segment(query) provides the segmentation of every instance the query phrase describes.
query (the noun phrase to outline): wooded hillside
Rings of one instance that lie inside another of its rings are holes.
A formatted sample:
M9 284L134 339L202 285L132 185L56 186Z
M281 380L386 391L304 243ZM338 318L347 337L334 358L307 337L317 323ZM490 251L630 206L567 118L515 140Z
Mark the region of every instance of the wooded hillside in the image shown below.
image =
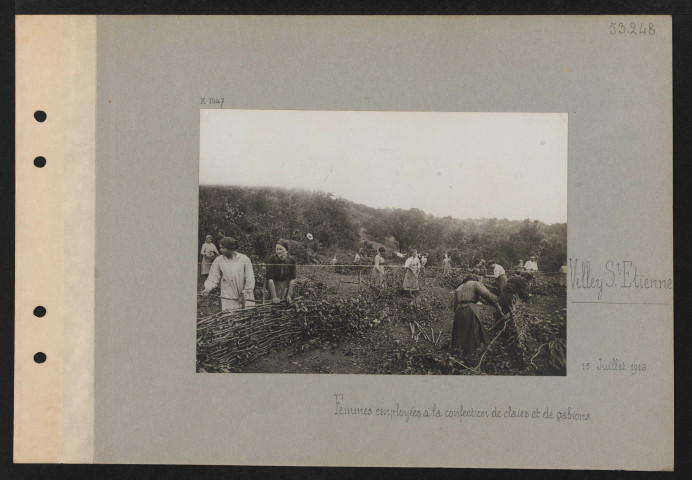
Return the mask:
M566 259L567 223L547 225L537 220L527 219L520 221L493 218L470 219L440 218L417 209L380 209L354 203L323 192L269 188L200 186L199 209L199 241L200 247L207 233L213 235L215 241L224 236L233 236L241 243L240 251L250 256L253 260L264 260L272 251L278 238L291 239L291 252L301 262L320 260L325 262L335 254L361 250L370 255L374 254L374 247L381 243L388 248L388 256L394 250L406 253L413 248L429 253L430 265L439 264L445 252L449 253L455 266L474 265L481 258L489 259L493 258L506 268L514 266L520 258L525 262L531 254L537 256L540 271L557 271ZM313 237L312 242L306 238L309 232Z

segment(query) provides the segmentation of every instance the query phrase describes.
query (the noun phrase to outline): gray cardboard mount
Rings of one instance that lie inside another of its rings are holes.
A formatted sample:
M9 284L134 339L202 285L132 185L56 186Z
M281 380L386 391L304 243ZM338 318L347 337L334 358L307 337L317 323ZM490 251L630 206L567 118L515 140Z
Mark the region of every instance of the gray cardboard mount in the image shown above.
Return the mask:
M568 292L567 377L520 377L216 374L195 374L195 346L199 125L200 97L224 97L223 108L336 110L506 112L567 112L569 121L568 190L568 257L590 262L591 274L603 276L607 261L631 261L643 275L673 278L671 18L661 17L161 17L102 16L97 23L95 390L94 450L96 462L127 463L645 469L673 469L673 290L611 287L604 302L594 302L594 292L571 285ZM401 409L509 409L589 413L589 420L488 418L427 419L375 416L374 409L397 407ZM612 360L647 365L646 373L596 371L597 362ZM344 406L373 408L373 416L335 415L335 394L342 394ZM619 33L633 22L644 33Z

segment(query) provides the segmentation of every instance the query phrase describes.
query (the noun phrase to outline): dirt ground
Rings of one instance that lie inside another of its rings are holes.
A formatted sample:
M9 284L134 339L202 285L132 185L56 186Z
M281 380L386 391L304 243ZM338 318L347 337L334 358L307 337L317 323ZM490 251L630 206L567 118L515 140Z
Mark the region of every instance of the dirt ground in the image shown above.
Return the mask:
M437 272L429 271L416 298L396 293L381 298L369 286L369 270L364 268L360 288L370 301L375 302L381 314L379 322L361 336L336 343L314 340L276 350L242 367L242 372L255 373L410 374L439 373L411 363L410 355L446 353L450 349L453 314L450 305L452 290ZM526 350L533 352L539 349L540 344L554 338L565 340L566 308L566 295L534 295L522 304L522 311L528 321L532 334L526 341ZM493 344L484 361L482 373L500 375L536 375L537 371L527 367L526 361L520 358L515 339L507 331L501 334ZM359 294L358 276L335 273L329 267L315 268L299 267L299 277L309 274L310 278L323 284L325 296L346 296ZM421 336L416 340L411 338L409 319L416 318L430 338L442 334L437 345ZM493 307L483 306L482 322L488 329L494 324ZM478 355L467 358L458 358L470 365L477 363ZM490 337L494 338L498 332L492 330ZM204 279L200 277L199 284L201 290Z

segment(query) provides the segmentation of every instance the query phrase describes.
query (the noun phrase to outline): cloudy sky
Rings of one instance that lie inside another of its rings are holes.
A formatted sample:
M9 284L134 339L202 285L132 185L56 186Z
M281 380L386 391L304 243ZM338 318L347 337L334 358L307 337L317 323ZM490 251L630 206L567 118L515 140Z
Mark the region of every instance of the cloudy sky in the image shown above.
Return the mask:
M547 223L567 222L567 114L543 113L373 112L331 111L286 111L206 109L201 111L200 152L200 185L270 186L325 191L355 202L375 207L416 208L435 215L468 218L492 217L519 220L526 218L537 219Z

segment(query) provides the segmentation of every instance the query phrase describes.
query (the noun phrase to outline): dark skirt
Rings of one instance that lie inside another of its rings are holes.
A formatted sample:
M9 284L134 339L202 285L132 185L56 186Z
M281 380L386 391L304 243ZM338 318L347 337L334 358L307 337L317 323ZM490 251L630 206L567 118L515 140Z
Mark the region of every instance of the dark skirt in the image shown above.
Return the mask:
M496 280L496 285L498 289L498 293L501 295L507 282L507 277L505 274L501 274Z
M466 304L456 309L452 333L452 341L451 345L452 351L459 349L466 354L473 352L483 344L489 344L488 334L485 328L480 321L480 306L476 304Z
M273 280L277 296L281 301L286 300L289 288L290 283L290 279L283 280ZM264 295L266 300L272 300L268 285L265 285Z

